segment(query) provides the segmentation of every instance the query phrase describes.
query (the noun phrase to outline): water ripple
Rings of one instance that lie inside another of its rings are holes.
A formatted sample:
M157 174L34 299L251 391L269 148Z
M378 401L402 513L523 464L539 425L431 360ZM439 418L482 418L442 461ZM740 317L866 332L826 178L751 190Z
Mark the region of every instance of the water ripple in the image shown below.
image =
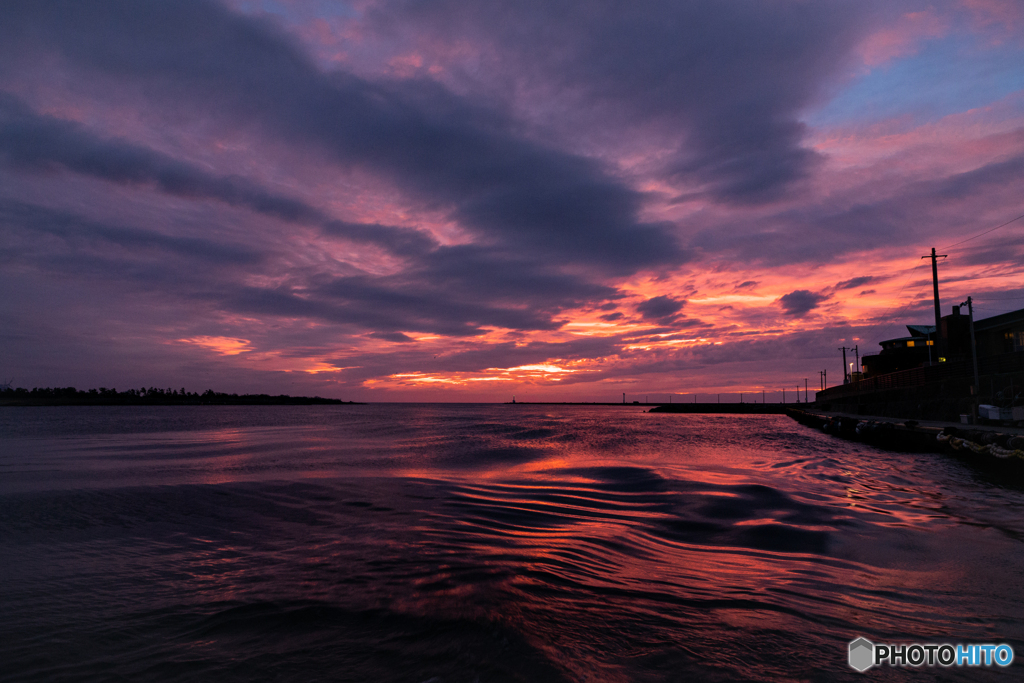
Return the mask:
M192 680L571 681L845 679L845 645L858 634L882 640L1008 641L1021 651L1024 578L1019 571L1024 493L939 456L895 454L832 439L779 417L648 415L637 411L413 406L387 409L347 407L278 413L247 409L203 414L193 430L182 413L167 412L168 421L94 410L95 424L71 410L47 435L44 419L11 431L0 459L0 611L0 654L3 680Z

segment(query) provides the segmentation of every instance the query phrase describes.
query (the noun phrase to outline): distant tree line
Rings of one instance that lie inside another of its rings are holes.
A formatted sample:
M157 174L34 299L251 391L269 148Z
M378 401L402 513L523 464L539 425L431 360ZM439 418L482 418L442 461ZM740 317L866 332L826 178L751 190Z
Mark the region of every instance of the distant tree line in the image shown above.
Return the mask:
M120 391L103 387L98 389L78 390L74 387L40 388L27 389L6 387L0 388L0 405L296 405L353 404L342 400L317 397L296 397L281 395L220 393L209 389L202 393L188 392L183 387L179 390L153 387Z

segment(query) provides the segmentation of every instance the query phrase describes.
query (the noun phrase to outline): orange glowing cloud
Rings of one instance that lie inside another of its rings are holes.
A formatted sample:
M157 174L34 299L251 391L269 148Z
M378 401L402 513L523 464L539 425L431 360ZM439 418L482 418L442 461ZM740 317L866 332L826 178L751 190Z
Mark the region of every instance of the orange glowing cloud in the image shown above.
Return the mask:
M198 336L194 337L181 339L176 340L177 342L196 345L213 351L219 354L228 356L241 354L251 350L251 342L245 339L217 336Z
M174 342L197 346L212 351L220 356L234 357L244 362L247 367L255 367L265 370L284 372L299 372L313 374L338 371L343 369L321 358L299 355L281 350L259 351L251 340L246 339L218 336L198 336L188 338L178 339Z
M420 372L396 373L387 377L366 382L369 387L382 387L400 385L437 385L468 386L475 382L536 383L559 382L564 374L576 372L576 369L562 367L553 363L542 363L506 368L489 368L479 372L426 373Z

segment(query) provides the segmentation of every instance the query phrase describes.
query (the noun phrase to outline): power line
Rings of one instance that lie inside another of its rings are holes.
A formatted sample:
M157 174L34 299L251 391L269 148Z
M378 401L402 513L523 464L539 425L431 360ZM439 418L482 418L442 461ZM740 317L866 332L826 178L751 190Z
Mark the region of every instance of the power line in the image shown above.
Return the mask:
M872 327L876 329L880 327L886 327L897 324L895 319L903 315L905 310L916 300L912 298L905 303L895 315L891 316L888 314L898 305L903 292L914 276L916 269L925 264L919 261L917 265L910 269L907 277L894 298L893 302ZM1024 213L1013 219L960 241L940 248L947 249L961 245L990 233L1024 218ZM981 301L1024 300L1024 297L1010 297L996 298L982 298ZM984 310L993 310L986 307L975 307ZM938 318L938 310L935 314ZM936 329L937 335L940 330ZM936 253L933 248L932 253Z
M917 266L909 270L908 276L894 298L893 302L879 318L873 327L880 327L884 325L896 324L893 319L901 315L915 301L912 299L906 302L894 316L888 315L899 303L902 293L913 277L917 268L926 264L919 262ZM940 248L947 249L961 245L1002 228L1024 218L1024 214L1021 215L994 227L952 244ZM1024 297L1009 297L1007 298L992 298L980 299L984 301L1005 300L1024 300Z
M889 312L894 309L899 302L900 297L905 288L912 278L917 267L924 264L920 263L910 270L910 274L905 281L894 299L894 303L879 317L879 322L875 326L880 326L892 322L889 318ZM1024 218L1024 214L1021 215L994 227L952 244L940 248L948 249L965 243L990 233ZM1024 297L1011 297L1002 299L991 298L981 299L985 301L1002 300L1022 300ZM902 314L913 301L912 299L903 305L903 306L893 318L897 317Z
M1021 215L1002 224L989 229L956 243L942 247L942 249L947 249L970 241L1017 221L1024 218L1024 214Z

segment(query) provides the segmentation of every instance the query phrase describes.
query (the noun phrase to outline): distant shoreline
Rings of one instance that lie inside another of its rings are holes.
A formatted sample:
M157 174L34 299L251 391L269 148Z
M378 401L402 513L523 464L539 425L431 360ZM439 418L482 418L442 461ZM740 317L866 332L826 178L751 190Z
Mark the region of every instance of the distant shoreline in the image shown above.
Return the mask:
M0 392L0 407L92 406L200 406L215 405L244 406L267 405L362 405L361 403L330 398L258 394L229 394L208 390L202 393L152 388L119 392L114 389L102 389L78 390L72 387L63 388L7 389Z

